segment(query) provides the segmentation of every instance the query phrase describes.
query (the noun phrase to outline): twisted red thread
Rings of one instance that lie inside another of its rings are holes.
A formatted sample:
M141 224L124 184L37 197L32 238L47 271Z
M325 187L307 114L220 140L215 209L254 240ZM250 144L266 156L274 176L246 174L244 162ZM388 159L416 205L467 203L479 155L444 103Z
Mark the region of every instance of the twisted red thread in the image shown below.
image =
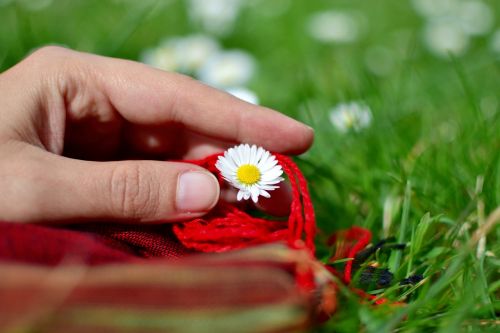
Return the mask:
M346 284L350 283L352 279L352 267L354 259L357 253L368 245L372 236L370 231L364 228L354 226L349 229L340 231L332 235L328 241L328 245L335 246L335 252L330 260L333 261L348 258L352 260L346 262L344 270L343 279Z
M344 275L344 279L346 283L350 283L352 279L352 268L353 262L355 257L358 252L366 247L369 243L371 239L371 232L366 229L354 226L348 232L348 238L351 239L357 238L357 242L352 246L349 252L348 257L353 259L347 262L345 268Z
M337 277L342 278L345 284L349 285L352 280L352 271L354 259L357 253L365 248L369 243L372 236L370 231L364 228L354 226L346 230L339 231L333 234L328 241L328 245L335 246L335 252L330 259L331 262L340 259L348 258L353 259L345 263L343 275L342 275L334 268L328 265L324 266L328 271ZM376 305L388 304L393 305L402 305L405 303L399 302L393 302L386 298L374 295L371 295L361 289L350 287L350 289L362 299L371 301Z
M316 227L314 210L308 189L307 182L297 165L287 156L276 154L278 160L282 166L285 173L289 175L290 180L293 192L293 200L291 208L291 212L289 222L289 227L294 238L295 239L303 239L303 233L306 246L314 252L314 238L316 231Z
M292 199L288 221L276 221L254 217L232 204L221 202L205 217L175 225L173 229L175 234L181 243L188 248L204 252L222 252L242 248L253 245L278 241L286 241L293 247L305 247L314 253L314 237L316 229L314 210L305 179L300 170L289 157L279 154L274 154L282 167L284 172L288 176L292 190ZM221 184L224 182L215 165L220 154L215 154L201 160L193 161L183 161L201 166L215 174Z
M309 248L314 249L314 237L316 233L316 228L314 208L310 196L306 179L300 171L296 164L292 162L290 165L292 169L298 178L300 190L302 195L302 202L304 218L304 230L306 239L306 246Z

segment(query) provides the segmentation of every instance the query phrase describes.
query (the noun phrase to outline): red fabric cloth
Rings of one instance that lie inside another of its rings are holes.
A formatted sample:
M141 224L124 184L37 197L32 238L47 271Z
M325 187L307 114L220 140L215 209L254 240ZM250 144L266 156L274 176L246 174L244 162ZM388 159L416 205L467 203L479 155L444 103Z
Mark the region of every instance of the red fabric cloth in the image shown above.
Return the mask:
M153 257L176 258L182 257L193 252L182 245L173 234L171 225L155 226L143 226L119 225L106 223L86 225L78 225L63 227L56 227L28 224L0 222L0 261L12 261L53 266L68 261L91 265L96 265L121 262L130 262Z
M124 262L134 260L135 257L134 250L123 243L117 241L110 238L102 237L97 234L93 233L55 228L31 224L27 224L0 222L0 260L5 261L12 261L53 266L61 263L65 260L76 260L85 264L94 265L116 262Z
M271 244L223 254L205 254L189 256L181 260L141 260L137 263L112 264L89 266L62 264L56 267L4 262L0 262L0 332L127 332L240 332L241 326L251 324L254 332L304 332L311 325L317 304L316 294L300 288L296 281L305 277L306 272L316 269L316 262L303 250L294 250L282 244ZM111 255L106 261L119 259ZM67 240L76 240L72 236Z

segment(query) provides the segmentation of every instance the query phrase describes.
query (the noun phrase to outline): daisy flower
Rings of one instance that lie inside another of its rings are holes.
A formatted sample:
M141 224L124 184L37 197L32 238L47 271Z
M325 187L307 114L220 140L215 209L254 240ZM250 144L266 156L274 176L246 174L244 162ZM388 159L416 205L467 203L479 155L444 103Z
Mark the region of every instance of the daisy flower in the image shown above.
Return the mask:
M497 29L493 35L490 42L490 46L492 51L500 54L500 29Z
M338 43L348 43L356 41L358 38L360 33L358 23L354 15L350 13L341 11L327 11L321 12L315 14L310 18L308 27L310 35L315 39L327 43L331 42Z
M162 46L162 47L151 48L147 49L141 53L139 60L143 63L155 68L160 69L166 71L176 71L179 67L178 59L173 49L169 47Z
M226 89L226 93L227 92L236 97L244 101L257 105L259 104L259 99L256 93L244 87L234 87Z
M232 50L218 53L211 57L200 69L197 76L202 81L212 86L219 88L226 88L238 86L244 86L252 77L256 69L255 59L247 52L240 50Z
M450 18L452 19L443 19L430 21L427 25L424 31L424 40L429 50L435 55L444 58L448 58L450 53L457 56L463 55L467 50L470 42L470 38L456 19Z
M178 71L187 74L193 74L201 68L209 58L219 52L219 45L216 40L208 36L200 34L197 34L184 37L175 37L163 40L158 47L145 50L140 57L140 61L156 68L168 71Z
M219 52L219 44L215 39L209 36L201 34L193 34L180 39L174 44L176 56L178 60L180 69L183 73L194 73L202 67L208 59Z
M427 18L433 18L439 16L445 15L456 8L459 1L457 0L442 0L438 1L434 0L412 0L411 2L415 10L421 15Z
M242 0L190 0L188 3L188 13L192 21L199 23L204 30L210 33L221 35L225 35L231 32L238 16L244 3Z
M364 128L370 126L372 119L372 114L369 106L359 102L350 102L348 103L341 103L336 106L330 110L330 120L333 125L337 128L337 130L344 133L352 130L357 132Z
M219 157L216 166L221 173L222 177L233 186L239 190L237 196L237 201L252 199L256 204L258 201L258 196L269 198L270 196L269 192L280 187L276 185L285 179L280 176L283 174L282 168L278 163L274 155L260 147L254 145L242 144L227 150L224 155Z
M481 1L473 0L467 0L469 1L464 1L458 6L456 15L465 33L471 36L480 36L489 33L493 27L494 23L494 17L493 12L487 4Z

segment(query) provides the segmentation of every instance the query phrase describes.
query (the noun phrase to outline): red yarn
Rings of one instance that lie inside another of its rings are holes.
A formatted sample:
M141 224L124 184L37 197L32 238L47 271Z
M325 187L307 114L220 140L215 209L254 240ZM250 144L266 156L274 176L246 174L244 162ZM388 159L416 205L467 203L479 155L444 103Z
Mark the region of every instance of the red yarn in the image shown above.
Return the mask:
M354 226L349 229L338 232L332 235L328 241L328 245L332 246L336 246L335 252L330 259L332 261L348 258L353 259L346 262L344 270L343 279L346 284L350 284L352 277L352 267L354 258L357 253L368 245L372 236L370 231L360 227Z
M360 251L366 248L366 247L370 242L372 235L370 231L364 228L356 226L353 226L348 229L338 231L330 237L327 243L330 246L335 247L335 251L329 260L331 262L342 259L348 258L352 260L346 262L343 273L342 275L335 269L326 264L325 267L329 272L342 279L345 284L349 285L352 279L352 268L355 256ZM350 290L356 294L362 299L372 302L376 305L381 305L385 304L394 305L404 305L404 302L393 302L386 298L369 294L361 289L350 287Z
M220 202L207 216L175 225L173 229L176 236L185 247L202 252L222 252L246 247L253 245L278 241L286 241L291 247L305 247L314 253L314 239L316 228L314 210L305 178L298 167L289 157L279 154L274 154L289 179L292 190L292 202L290 208L290 214L287 221L275 221L254 217L231 204ZM215 165L216 161L221 154L214 154L202 160L188 162L204 167L216 175L220 183L224 181Z
M314 239L316 228L314 209L309 193L306 179L291 158L280 154L274 154L290 182L292 193L292 200L290 208L290 214L287 221L274 221L253 217L232 204L220 202L211 213L204 217L175 225L173 231L181 243L187 248L204 252L222 252L247 247L253 245L278 241L285 241L293 248L306 248L310 250L310 255L314 258ZM363 228L354 226L349 229L336 232L328 241L328 245L337 247L330 261L348 258L353 259L346 262L342 276L343 282L349 285L352 279L352 271L353 261L357 253L365 248L371 240L371 232ZM304 267L296 272L296 284L304 290L309 292L316 289L315 272L309 267ZM222 185L224 181L215 165L220 154L216 154L201 160L188 162L204 167L216 175ZM388 302L386 298L378 298L361 290L353 288L351 289L362 298L372 301L378 305ZM334 269L326 264L325 268L335 275L341 275ZM331 313L323 313L328 317Z

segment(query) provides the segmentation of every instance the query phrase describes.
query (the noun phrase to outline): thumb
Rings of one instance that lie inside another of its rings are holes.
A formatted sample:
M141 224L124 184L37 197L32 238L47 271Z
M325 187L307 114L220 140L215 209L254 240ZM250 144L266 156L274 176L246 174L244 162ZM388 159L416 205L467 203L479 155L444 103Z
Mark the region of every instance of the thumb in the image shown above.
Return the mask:
M17 184L6 187L12 191L6 197L19 204L0 207L4 218L17 221L31 222L113 220L134 222L150 222L173 221L195 218L205 214L217 203L219 196L219 185L217 179L208 171L195 165L183 163L148 161L91 162L66 158L48 153L33 147L36 152L28 157L28 161L18 161L18 168L14 165L10 172L15 176L9 178Z

